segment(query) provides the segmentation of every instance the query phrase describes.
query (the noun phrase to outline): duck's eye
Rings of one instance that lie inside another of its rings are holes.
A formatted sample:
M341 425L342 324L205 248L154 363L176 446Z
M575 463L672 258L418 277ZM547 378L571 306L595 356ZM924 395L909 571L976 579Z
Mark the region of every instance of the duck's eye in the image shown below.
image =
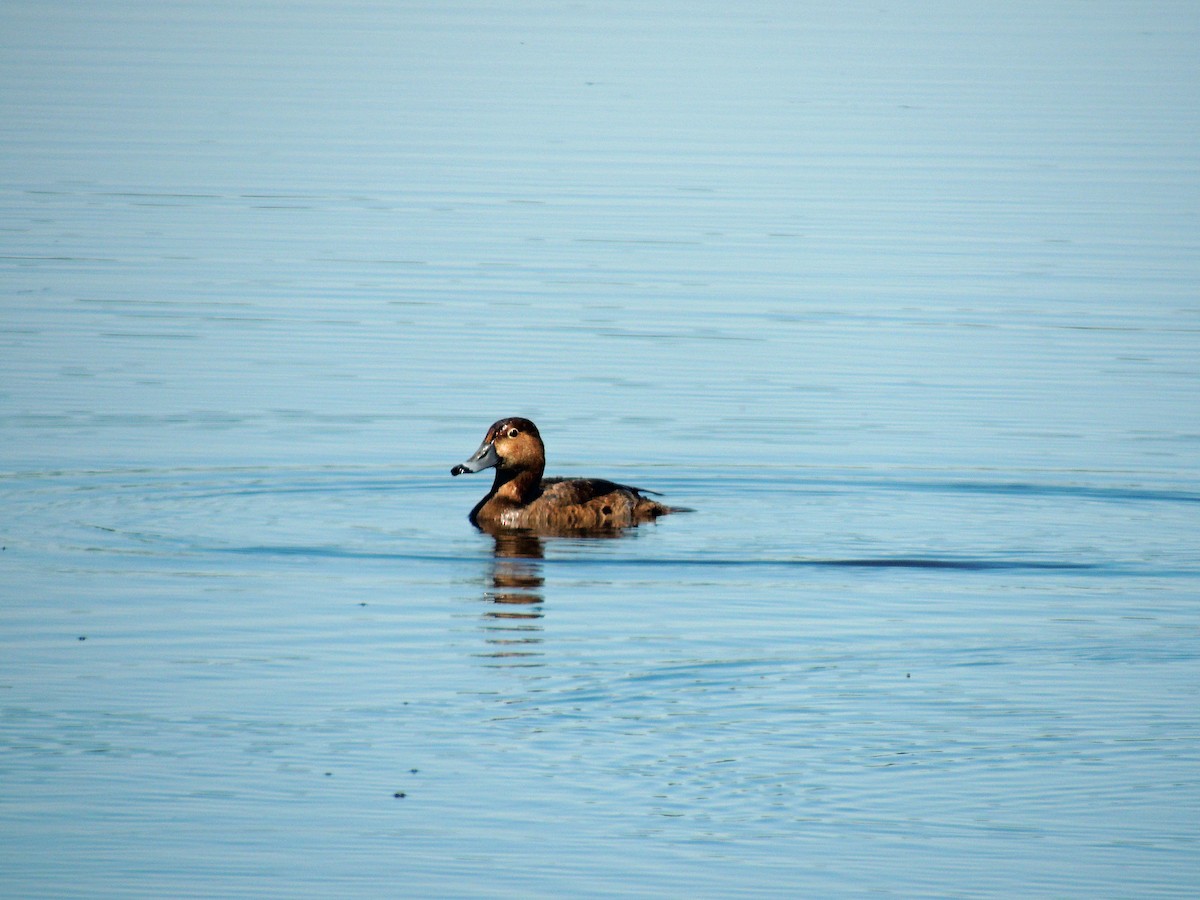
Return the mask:
M509 429L507 436L510 438L516 438L520 433L517 428L514 427Z

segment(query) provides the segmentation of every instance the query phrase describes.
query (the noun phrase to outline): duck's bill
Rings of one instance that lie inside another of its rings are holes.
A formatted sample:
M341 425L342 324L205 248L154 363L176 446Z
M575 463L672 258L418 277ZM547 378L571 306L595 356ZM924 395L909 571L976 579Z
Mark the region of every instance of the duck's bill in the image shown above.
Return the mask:
M451 468L452 477L467 473L476 473L484 469L496 466L499 462L499 457L493 443L485 441L473 455L463 463Z

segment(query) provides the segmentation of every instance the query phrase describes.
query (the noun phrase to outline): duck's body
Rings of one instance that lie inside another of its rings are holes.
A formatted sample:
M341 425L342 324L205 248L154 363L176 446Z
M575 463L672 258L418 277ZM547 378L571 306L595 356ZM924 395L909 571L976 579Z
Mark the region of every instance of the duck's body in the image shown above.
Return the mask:
M544 532L563 531L614 530L652 521L661 515L681 510L663 505L645 496L643 490L601 479L581 479L543 478L545 463L544 446L534 422L516 417L499 420L490 427L480 447L471 458L451 470L452 476L495 467L496 473L491 490L472 510L469 517L472 523L485 530L500 528L525 529Z
M639 489L600 479L572 479L550 478L522 484L515 479L494 487L472 510L469 517L473 523L482 527L489 525L536 530L557 530L622 528L650 521L674 510L643 495Z

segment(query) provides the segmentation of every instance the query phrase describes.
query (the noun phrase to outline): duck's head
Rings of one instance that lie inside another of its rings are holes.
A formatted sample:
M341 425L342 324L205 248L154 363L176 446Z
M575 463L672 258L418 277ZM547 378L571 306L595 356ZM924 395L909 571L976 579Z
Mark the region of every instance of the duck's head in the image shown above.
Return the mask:
M488 430L478 450L467 460L451 469L451 474L455 476L466 473L476 473L487 468L495 467L502 472L515 471L535 471L539 478L545 463L544 446L536 425L526 418L511 417L496 421Z

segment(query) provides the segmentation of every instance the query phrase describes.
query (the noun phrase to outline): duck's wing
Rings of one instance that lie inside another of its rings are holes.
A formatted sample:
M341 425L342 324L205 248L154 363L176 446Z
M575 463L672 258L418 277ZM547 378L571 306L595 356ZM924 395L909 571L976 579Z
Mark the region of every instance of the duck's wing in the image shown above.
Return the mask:
M692 511L681 507L670 507L642 495L658 493L602 479L567 479L551 478L542 481L542 494L533 505L545 510L557 510L552 515L562 514L590 522L595 518L595 524L623 526L653 519L666 513Z
M574 506L586 504L598 498L617 492L625 492L636 498L645 493L636 488L601 479L581 478L577 479L557 478L548 478L541 481L542 499L557 506Z

